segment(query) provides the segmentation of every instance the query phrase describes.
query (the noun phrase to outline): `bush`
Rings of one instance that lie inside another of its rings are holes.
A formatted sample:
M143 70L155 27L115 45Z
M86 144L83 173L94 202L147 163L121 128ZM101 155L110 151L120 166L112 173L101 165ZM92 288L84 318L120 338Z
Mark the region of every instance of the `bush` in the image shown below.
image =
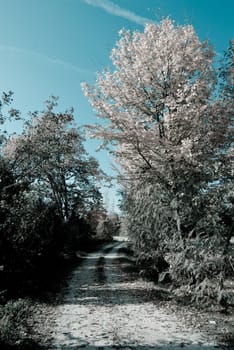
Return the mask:
M32 305L29 299L19 299L14 301L10 301L5 305L0 305L0 344L9 344L11 345L16 343L22 341L27 338L30 332L30 324L29 320L32 313Z
M169 265L163 257L162 255L158 255L157 253L152 254L150 253L143 253L138 256L137 261L137 265L140 271L140 274L145 277L151 278L156 281L158 281L159 274L168 269Z

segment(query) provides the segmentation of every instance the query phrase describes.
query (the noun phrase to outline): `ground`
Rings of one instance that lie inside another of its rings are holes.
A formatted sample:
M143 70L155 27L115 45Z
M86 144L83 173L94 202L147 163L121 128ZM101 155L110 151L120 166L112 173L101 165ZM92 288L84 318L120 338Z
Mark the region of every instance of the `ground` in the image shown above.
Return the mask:
M135 274L129 272L127 268L131 263L125 253L120 253L127 244L127 242L119 240L104 246L97 252L89 254L78 267L73 270L68 279L66 285L57 297L54 303L38 303L34 325L35 337L46 349L58 349L69 350L81 348L90 349L114 349L118 348L125 349L175 349L183 347L194 350L199 349L213 350L219 348L217 337L225 333L232 322L234 327L234 320L233 315L221 315L217 312L198 312L197 310L174 303L166 289L160 288L152 282L142 280Z

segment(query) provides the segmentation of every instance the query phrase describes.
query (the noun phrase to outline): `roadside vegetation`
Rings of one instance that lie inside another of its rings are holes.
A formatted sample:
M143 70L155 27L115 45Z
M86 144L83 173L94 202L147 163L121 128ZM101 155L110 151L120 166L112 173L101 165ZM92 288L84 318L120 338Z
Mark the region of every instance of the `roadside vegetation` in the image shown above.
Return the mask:
M81 259L81 254L76 252L95 249L96 245L112 238L110 231L112 219L108 216L103 204L99 186L102 180L108 181L106 175L100 170L96 159L88 155L83 145L85 139L82 130L75 125L73 111L55 112L57 105L57 99L53 97L46 103L45 111L29 114L20 135L10 135L4 132L4 127L13 120L17 119L24 120L19 112L11 108L12 92L2 94L0 115L2 127L0 161L0 302L0 347L16 344L25 338L30 331L28 322L32 313L32 303L28 297L38 296L50 287L64 270L69 268Z
M2 129L0 138L0 347L20 344L30 331L31 300L24 298L43 289L55 271L80 259L79 251L94 249L98 243L109 240L121 230L130 237L138 270L141 275L168 285L176 299L202 307L216 307L225 312L234 307L234 262L232 238L234 234L234 204L233 171L234 158L233 137L234 93L234 44L233 40L220 61L208 41L201 42L191 25L179 26L169 19L164 19L157 25L147 24L143 32L121 31L119 40L111 55L114 71L107 70L98 74L95 85L83 84L84 93L90 101L98 116L104 119L106 123L86 126L92 136L103 140L103 146L109 146L121 169L119 176L122 194L122 205L121 226L118 216L109 216L104 208L100 188L101 181L108 182L107 176L100 169L96 159L88 155L84 147L85 136L81 128L76 126L73 109L59 112L57 98L52 97L46 102L45 111L30 113L25 119L18 110L11 108L13 92L3 93L0 103L0 122ZM21 134L13 135L6 134L7 124L15 120L25 120Z

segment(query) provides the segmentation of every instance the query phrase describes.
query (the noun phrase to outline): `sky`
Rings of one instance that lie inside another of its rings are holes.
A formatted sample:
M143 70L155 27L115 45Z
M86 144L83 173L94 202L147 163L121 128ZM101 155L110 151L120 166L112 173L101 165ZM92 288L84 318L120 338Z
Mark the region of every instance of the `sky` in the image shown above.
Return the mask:
M179 24L192 24L201 40L208 39L220 56L227 47L230 39L234 38L234 0L228 0L85 0L0 0L0 92L10 90L14 91L14 106L20 109L23 115L29 111L40 110L44 109L44 102L50 95L59 96L59 110L62 111L70 107L74 107L76 120L79 125L95 124L98 120L88 101L84 96L80 84L84 81L94 84L96 71L101 71L106 67L112 67L109 56L119 37L118 33L122 28L143 31L145 23L152 22L159 23L162 18L168 16L173 19ZM88 140L85 145L88 152L99 160L101 168L108 174L114 177L113 162L107 152L96 153L98 142L94 140ZM114 181L113 189L103 189L104 199L110 210L117 210L118 197L116 193L117 186ZM14 124L15 131L20 131L19 124Z

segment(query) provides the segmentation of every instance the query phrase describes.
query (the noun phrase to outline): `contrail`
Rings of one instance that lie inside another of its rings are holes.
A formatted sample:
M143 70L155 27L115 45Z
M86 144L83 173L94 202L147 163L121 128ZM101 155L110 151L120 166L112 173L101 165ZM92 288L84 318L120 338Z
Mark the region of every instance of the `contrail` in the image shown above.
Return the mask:
M101 8L106 12L115 16L121 17L126 19L130 21L143 26L147 23L156 23L151 20L147 18L140 16L137 15L131 11L120 7L114 3L108 0L81 0L85 3L92 6L96 7Z
M71 70L77 73L88 74L93 74L91 71L84 69L70 63L57 58L52 58L44 54L39 52L26 49L14 46L0 45L0 50L2 51L6 51L18 54L20 54L28 56L32 56L38 59L40 59L49 63L61 66L62 68L67 70Z

